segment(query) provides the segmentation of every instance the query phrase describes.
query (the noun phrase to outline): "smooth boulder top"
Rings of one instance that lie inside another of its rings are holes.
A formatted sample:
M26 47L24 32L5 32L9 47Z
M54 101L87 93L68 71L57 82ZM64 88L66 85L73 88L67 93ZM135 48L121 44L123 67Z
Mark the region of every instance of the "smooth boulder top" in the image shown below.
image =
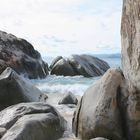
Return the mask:
M12 106L9 107L0 112L0 116L1 120L0 123L0 127L3 127L7 129L7 131L3 136L1 139L2 140L55 140L63 136L63 134L66 128L67 123L66 122L63 117L59 114L55 108L49 105L44 103L35 102L33 103L22 103Z
M103 75L109 68L109 65L104 61L100 59L93 56L87 55L73 55L68 58L69 59L64 59L63 57L59 56L56 58L55 58L50 67L51 69L51 74L61 75L68 76L82 75L86 77L90 77L99 76Z
M10 67L14 69L17 73L22 74L20 73L24 74L30 78L44 78L48 73L48 71L47 64L43 61L39 52L35 50L31 44L25 40L17 37L11 34L9 34L5 32L0 31L0 73L2 73L5 68L9 66Z
M47 95L44 94L38 89L33 85L26 79L25 79L17 74L14 70L8 67L0 76L0 110L1 110L11 105L12 105L23 102L32 102L39 101L46 102L47 97L48 99Z

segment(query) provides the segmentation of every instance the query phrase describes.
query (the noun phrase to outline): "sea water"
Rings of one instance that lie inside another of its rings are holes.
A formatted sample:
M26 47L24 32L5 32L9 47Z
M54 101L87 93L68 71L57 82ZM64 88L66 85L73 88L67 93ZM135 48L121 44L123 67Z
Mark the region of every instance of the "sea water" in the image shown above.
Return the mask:
M31 80L35 86L39 88L42 92L50 94L64 94L70 92L74 93L73 94L82 96L86 89L96 82L100 77L96 77L88 78L81 76L60 76L50 75L43 79ZM98 57L103 60L107 62L110 66L114 68L121 67L120 55L100 55L96 57ZM45 61L50 65L50 64L54 58L52 57L44 57Z

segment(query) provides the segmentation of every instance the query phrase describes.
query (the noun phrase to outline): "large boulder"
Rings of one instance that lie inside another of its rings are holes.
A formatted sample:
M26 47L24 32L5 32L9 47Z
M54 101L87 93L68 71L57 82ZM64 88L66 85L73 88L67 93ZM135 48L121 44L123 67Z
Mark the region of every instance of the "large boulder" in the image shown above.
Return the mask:
M8 34L5 32L0 31L0 72L1 74L6 67L10 67L14 69L17 73L21 74L21 73L30 78L43 78L48 74L48 70L47 65L42 59L40 54L36 51L30 43L23 39L17 37L11 34Z
M121 30L122 50L122 66L124 75L126 80L126 84L125 85L122 89L123 96L122 101L122 108L124 116L125 131L127 138L125 139L130 140L139 140L140 138L140 1L138 0L124 0L123 5L123 10L122 21Z
M87 140L98 137L103 137L107 138L111 140L122 140L123 138L122 126L120 125L122 124L121 120L121 116L118 103L118 98L120 95L119 88L121 84L123 78L120 71L113 69L109 69L101 79L88 89L87 90L81 100L80 104L79 104L74 116L73 123L73 130L76 135L77 136L83 140Z
M1 126L7 129L7 131L3 136L1 139L2 140L56 140L61 137L62 137L64 132L66 128L66 122L62 116L56 111L56 109L51 106L47 104L35 102L33 103L22 103L12 106L9 107L0 112L0 120L1 118L0 124L0 128Z
M86 77L91 77L100 76L102 75L110 68L108 64L104 61L96 57L88 55L72 55L68 60L68 61L76 72L78 76L79 75L82 75Z
M69 92L65 94L64 97L60 100L58 104L73 104L77 105L78 101L78 100L73 93Z
M69 76L82 75L86 77L91 77L100 76L104 74L109 68L109 66L105 61L101 60L98 58L88 55L73 55L66 59L65 59L61 57L60 56L55 59L54 60L52 63L50 67L51 69L51 74L60 75Z
M75 73L71 65L63 58L59 60L53 65L53 66L51 70L51 74L59 75L68 76L74 76L75 74Z
M18 75L15 71L8 67L0 76L0 110L4 109L4 108L9 106L15 104L22 102L44 101L45 102L47 98L47 95L45 95L38 89L34 86L28 81L22 77Z
M123 5L123 11L121 28L121 32L122 48L122 62L123 72L125 77L129 83L129 91L130 89L133 93L134 91L135 90L140 90L140 11L139 13L140 5L140 1L138 0L124 0Z

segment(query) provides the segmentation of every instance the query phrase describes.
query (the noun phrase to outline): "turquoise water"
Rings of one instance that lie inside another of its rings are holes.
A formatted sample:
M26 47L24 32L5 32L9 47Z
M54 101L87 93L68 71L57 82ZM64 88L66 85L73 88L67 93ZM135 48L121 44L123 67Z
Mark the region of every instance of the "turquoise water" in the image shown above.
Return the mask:
M42 91L45 93L53 94L54 93L63 94L69 92L69 91L75 94L76 95L83 95L83 94L88 87L89 87L97 81L100 77L88 78L86 78L82 76L73 76L75 77L65 76L67 77L61 76L50 75L46 77L48 78L43 79L39 80L41 79L35 80L31 80L35 86L36 86ZM102 57L101 59L105 60L111 66L109 67L114 67L116 68L121 66L120 62L121 64L120 58L117 57L113 58L106 57L104 58ZM53 58L47 58L46 56L45 60L50 64Z

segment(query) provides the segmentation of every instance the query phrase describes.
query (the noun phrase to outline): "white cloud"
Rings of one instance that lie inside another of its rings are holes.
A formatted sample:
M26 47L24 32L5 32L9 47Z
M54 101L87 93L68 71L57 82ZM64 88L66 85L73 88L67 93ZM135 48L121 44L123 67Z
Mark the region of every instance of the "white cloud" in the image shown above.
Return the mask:
M37 49L44 55L68 55L72 53L89 53L118 52L120 49L120 30L121 4L120 0L116 2L113 0L103 0L100 3L94 0L19 0L3 0L5 1L0 0L1 4L0 5L0 18L1 20L0 25L0 29L14 34L17 36L25 38L29 40L35 47Z

